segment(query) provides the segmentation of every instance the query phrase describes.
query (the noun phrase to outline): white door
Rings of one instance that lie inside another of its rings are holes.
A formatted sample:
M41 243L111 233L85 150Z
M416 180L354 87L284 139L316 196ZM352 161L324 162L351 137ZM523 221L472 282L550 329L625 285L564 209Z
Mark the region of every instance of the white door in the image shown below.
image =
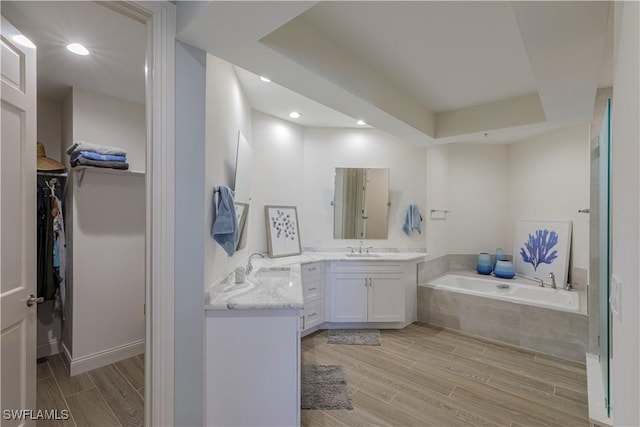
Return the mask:
M36 105L36 49L20 44L19 31L2 17L1 38L1 108L0 125L1 129L0 152L0 278L1 328L0 342L1 360L1 386L0 403L3 419L2 426L32 425L28 415L7 420L5 410L35 410L36 366L36 304L28 306L29 296L36 293Z
M363 275L346 274L348 275L332 275L329 286L330 286L331 303L330 308L330 320L334 322L367 322L367 299L368 279Z
M371 322L405 322L405 286L401 276L391 277L372 276L368 296L368 320Z

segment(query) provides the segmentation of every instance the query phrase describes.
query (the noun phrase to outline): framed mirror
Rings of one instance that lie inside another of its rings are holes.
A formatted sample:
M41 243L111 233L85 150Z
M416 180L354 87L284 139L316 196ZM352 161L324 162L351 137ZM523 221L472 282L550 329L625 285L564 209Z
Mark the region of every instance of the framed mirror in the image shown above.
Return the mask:
M238 131L238 138L234 190L234 201L236 205L236 213L238 217L239 238L236 250L240 250L246 246L246 227L251 198L251 185L254 153L253 149L241 131Z
M383 168L335 168L334 203L334 239L386 239L388 235L389 187L389 169Z

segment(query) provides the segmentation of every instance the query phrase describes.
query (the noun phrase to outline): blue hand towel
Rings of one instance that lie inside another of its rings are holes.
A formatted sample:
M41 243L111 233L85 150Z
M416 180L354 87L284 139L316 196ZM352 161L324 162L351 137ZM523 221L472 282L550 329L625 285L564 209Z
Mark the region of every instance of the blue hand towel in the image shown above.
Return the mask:
M410 204L406 214L402 229L406 235L411 236L413 230L417 230L421 235L421 223L423 219L418 207L416 204Z
M126 156L122 155L118 155L102 154L96 152L88 151L77 151L72 154L72 160L74 156L81 155L88 159L94 160L107 161L111 161L126 162Z
M214 191L214 202L216 205L214 211L214 218L211 230L212 237L226 252L231 257L235 252L238 240L238 226L232 190L226 186L220 186L218 191L219 195L216 202L216 194Z

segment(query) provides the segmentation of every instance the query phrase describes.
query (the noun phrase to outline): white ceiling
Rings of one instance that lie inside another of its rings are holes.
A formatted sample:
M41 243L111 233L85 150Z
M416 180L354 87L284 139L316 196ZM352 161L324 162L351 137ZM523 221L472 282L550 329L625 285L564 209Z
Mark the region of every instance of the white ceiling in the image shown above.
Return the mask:
M611 20L607 21L610 2L448 2L440 1L392 2L361 1L355 2L233 2L215 1L203 3L179 3L178 38L256 74L264 75L295 92L351 117L362 117L371 125L405 140L420 144L483 140L491 142L493 134L501 140L516 140L530 133L590 120L597 87L611 86L612 54ZM251 88L245 88L251 100Z
M145 63L146 33L144 25L111 10L95 2L83 1L6 1L2 0L2 14L28 37L37 47L38 98L60 103L71 86L104 94L138 103L145 103L144 67ZM78 42L86 46L92 53L88 56L78 56L66 51L66 45L72 42Z

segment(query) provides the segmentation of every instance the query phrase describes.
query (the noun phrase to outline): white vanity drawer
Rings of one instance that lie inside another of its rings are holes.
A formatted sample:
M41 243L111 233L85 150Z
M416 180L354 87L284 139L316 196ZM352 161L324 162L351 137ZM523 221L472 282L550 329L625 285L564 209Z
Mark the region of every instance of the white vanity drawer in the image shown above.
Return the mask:
M318 325L324 322L324 304L322 300L305 305L302 311L303 316L303 330L305 330Z
M324 262L313 262L315 263L301 264L301 270L302 278L313 276L323 274L324 270Z
M306 278L303 276L302 280L303 292L303 296L305 303L309 301L323 297L324 293L324 276L320 275L314 275L314 276Z

